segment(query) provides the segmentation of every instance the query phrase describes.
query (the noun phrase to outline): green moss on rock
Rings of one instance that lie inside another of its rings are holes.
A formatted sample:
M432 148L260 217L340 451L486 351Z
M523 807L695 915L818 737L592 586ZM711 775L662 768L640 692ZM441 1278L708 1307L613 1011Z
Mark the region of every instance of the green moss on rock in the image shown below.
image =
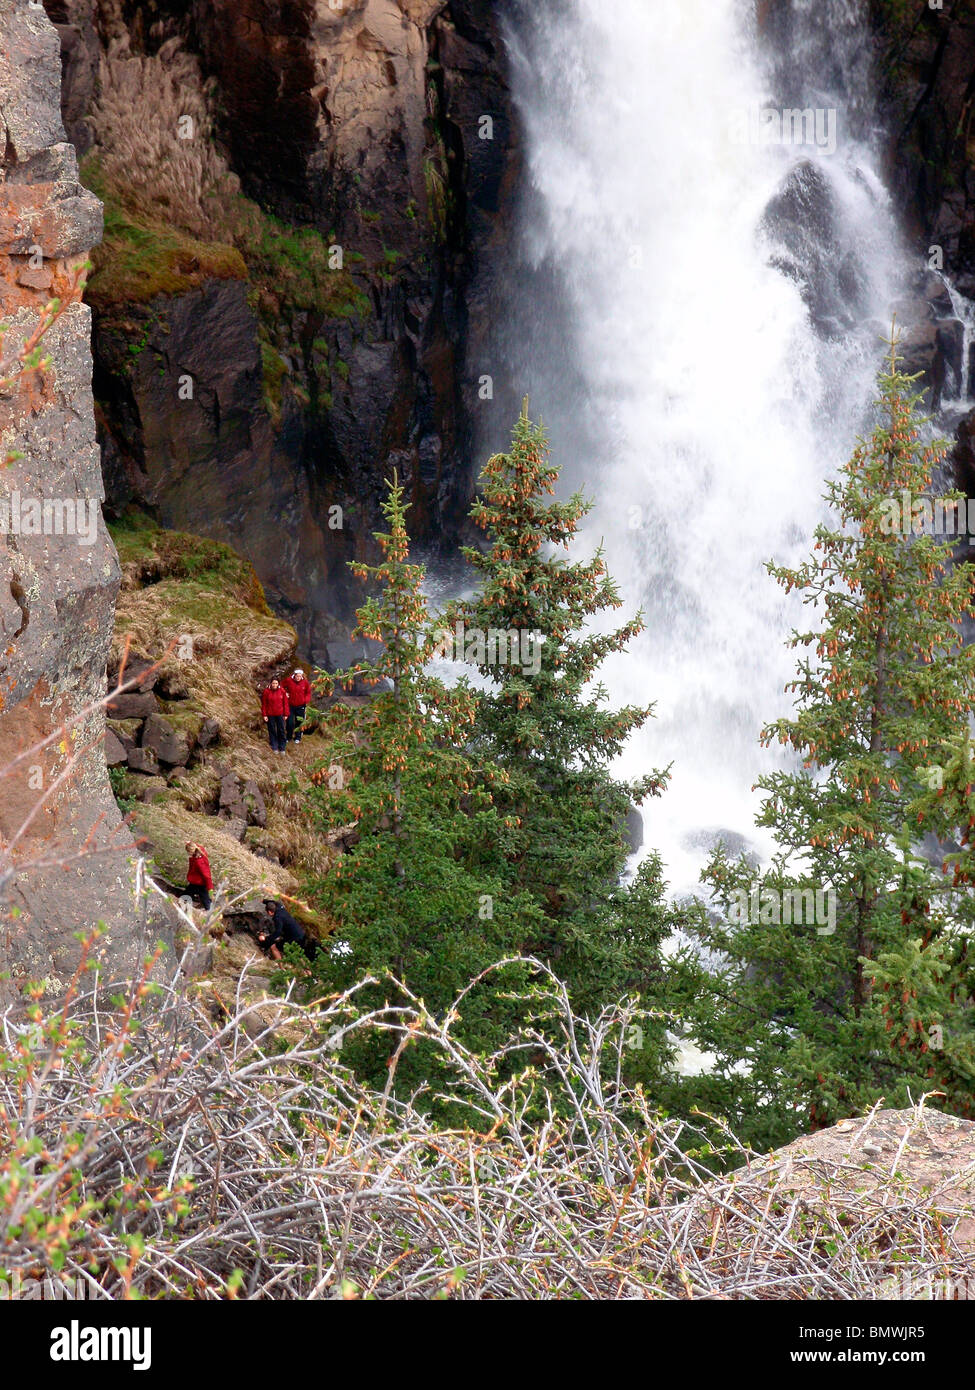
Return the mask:
M131 571L126 577L130 587L156 584L167 579L196 581L197 592L217 590L263 616L272 617L261 586L252 565L223 543L186 533L164 530L142 513L135 511L107 524L123 567Z
M113 187L104 179L97 158L88 159L82 166L82 181L103 201L105 212L103 243L92 252L93 270L87 290L88 300L97 308L148 302L160 295L174 296L194 290L210 279L247 279L247 266L239 250L232 243L201 241L178 227L146 224L127 211Z

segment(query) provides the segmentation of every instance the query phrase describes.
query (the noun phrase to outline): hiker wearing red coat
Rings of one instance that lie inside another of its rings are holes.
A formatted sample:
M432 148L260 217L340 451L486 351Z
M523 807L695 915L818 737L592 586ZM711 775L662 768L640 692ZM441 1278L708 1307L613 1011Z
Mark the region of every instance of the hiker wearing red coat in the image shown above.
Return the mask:
M311 685L302 670L298 668L289 676L285 678L284 687L289 699L290 707L287 723L287 738L297 744L301 742L302 727L307 707L310 702L312 691Z
M210 893L213 887L212 874L207 854L201 845L188 841L185 847L189 855L189 861L187 873L187 894L205 910L209 910L211 904Z
M288 694L278 679L274 678L262 693L261 701L263 718L268 727L269 740L272 751L283 754L286 750L287 742L286 721L290 712L290 704Z

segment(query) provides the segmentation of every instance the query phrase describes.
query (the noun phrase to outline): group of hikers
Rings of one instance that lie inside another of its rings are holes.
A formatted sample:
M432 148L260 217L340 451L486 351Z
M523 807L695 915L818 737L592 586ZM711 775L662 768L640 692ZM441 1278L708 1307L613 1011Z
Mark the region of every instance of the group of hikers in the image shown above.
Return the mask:
M302 728L312 692L311 684L302 669L298 668L282 682L275 676L261 694L261 706L263 719L267 726L269 740L272 751L282 754L286 752L288 741L300 744L302 736Z
M275 676L261 693L262 716L267 727L271 749L277 753L286 753L288 741L300 744L305 717L312 693L311 684L302 668L297 668L282 681ZM318 942L312 938L279 901L269 898L263 902L267 921L255 935L264 952L276 961L282 959L283 946L297 944L312 961L320 948ZM209 911L212 904L213 878L208 856L203 845L188 841L185 846L188 856L186 894L199 907Z
M276 960L283 959L283 946L294 944L300 947L311 962L319 952L319 944L287 910L280 901L267 897L263 902L267 921L255 935L258 942L267 955ZM211 907L211 894L213 887L212 873L207 853L202 845L188 841L185 847L189 856L186 894L206 911Z

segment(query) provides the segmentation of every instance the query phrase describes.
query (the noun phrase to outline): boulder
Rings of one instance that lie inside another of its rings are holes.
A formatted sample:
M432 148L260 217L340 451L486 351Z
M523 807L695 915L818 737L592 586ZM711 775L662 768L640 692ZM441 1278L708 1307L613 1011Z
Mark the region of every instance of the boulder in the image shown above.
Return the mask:
M241 798L247 810L247 818L250 824L262 828L266 826L267 814L263 796L256 782L249 780L244 783Z
M214 964L214 945L212 941L202 940L186 950L180 966L185 977L195 977L209 974Z
M945 1218L946 1226L958 1221L954 1236L970 1255L975 1249L975 1181L973 1159L975 1126L969 1121L924 1107L923 1103L913 1110L880 1110L842 1120L830 1128L800 1138L739 1170L741 1187L752 1183L765 1194L773 1189L784 1202L798 1199L812 1208L828 1203L836 1210L862 1208L876 1193L882 1193L894 1169L900 1182L918 1194ZM879 1244L886 1237L878 1231Z
M929 304L933 316L940 319L952 317L954 312L951 297L944 280L941 275L933 271L925 270L918 278L916 287L918 292Z
M115 794L123 804L137 802L144 804L152 804L169 792L167 783L161 776L136 772L127 768L115 779Z
M273 863L281 863L281 853L279 845L272 835L265 829L258 826L250 826L245 832L243 843L252 853Z
M258 898L248 898L234 904L232 908L223 914L223 921L228 935L249 937L254 944L255 953L261 955L256 945L256 935L266 926L267 916L263 902Z
M143 720L158 711L158 701L153 693L126 692L113 697L107 704L107 715L116 720L135 718Z
M961 395L963 390L963 376L965 372L964 355L964 325L961 320L951 317L938 320L937 348L944 362L944 375L946 380L950 380L953 385L953 395Z
M900 344L901 370L908 374L921 372L930 391L930 409L939 409L945 388L955 395L960 394L964 372L963 355L964 327L959 319L924 319L920 314L912 320L904 323Z
M166 717L155 712L147 719L142 735L142 747L150 749L157 755L159 761L170 766L185 766L189 760L193 746L193 741L190 735L184 730L174 728Z
M107 767L116 767L126 763L128 751L112 730L107 727L104 742L106 763Z
M840 230L841 209L837 205L832 186L825 172L814 161L802 160L791 167L780 188L767 205L763 218L763 228L773 249L772 263L783 273L795 279L817 329L828 338L852 328L856 320L857 294L855 268L843 265Z
M208 717L203 720L197 739L199 749L207 749L220 739L220 724L215 718Z
M229 835L238 841L243 842L247 828L247 823L245 819L238 817L231 816L227 817L221 817L221 828Z
M140 776L138 780L136 791L138 799L145 804L151 804L165 798L169 791L168 785L165 778L157 776Z
M355 822L326 832L324 837L329 846L344 852L354 848L361 836L358 826Z
M219 779L210 769L197 765L191 769L176 767L170 770L168 777L169 785L176 793L183 804L201 814L216 814L218 809Z
M136 747L129 751L127 757L128 766L132 771L154 776L160 772L158 759L154 750L147 747Z
M108 694L115 690L120 681L126 688L125 693L148 693L153 691L159 678L159 673L153 662L140 657L130 657L122 673L117 670L110 672Z
M246 827L248 816L248 807L243 797L240 779L234 772L225 772L221 778L219 801L219 811L221 815L241 820Z
M127 752L140 744L143 721L138 719L114 720L107 720L107 726L126 750Z

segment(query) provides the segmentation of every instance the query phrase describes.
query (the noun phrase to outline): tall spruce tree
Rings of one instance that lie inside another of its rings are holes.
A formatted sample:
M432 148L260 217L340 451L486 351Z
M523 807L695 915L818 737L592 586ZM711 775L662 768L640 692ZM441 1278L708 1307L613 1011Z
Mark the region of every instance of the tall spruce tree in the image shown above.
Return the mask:
M451 689L425 670L437 643L422 590L424 568L410 562L402 487L394 477L384 509L389 531L375 534L383 556L378 564L353 563L353 573L377 586L358 611L358 635L379 645L375 656L319 682L327 695L362 682L378 691L365 703L336 703L327 714L330 760L314 774L314 794L324 826L333 828L355 822L359 839L318 886L318 898L338 925L338 947L318 967L325 982L345 985L369 972L399 977L433 1010L443 1012L475 975L507 954L517 953L533 934L538 914L526 896L511 893L495 861L513 832L492 802L492 792L504 782L504 773L470 756L465 745L476 714L476 698L464 681ZM510 1021L499 995L505 980L467 996L461 1032L469 1046L488 1049L501 1040ZM353 1062L375 1079L383 1077L391 1040L375 1038L355 1044ZM430 1061L407 1056L400 1065L400 1077L412 1082L422 1077ZM385 984L365 997L370 1006L393 995Z
M484 469L471 519L484 531L487 545L463 551L479 580L473 596L447 610L457 646L487 682L476 701L470 748L503 771L505 781L495 789L495 804L511 829L502 848L511 893L531 893L544 912L544 924L531 946L569 985L578 1009L593 1009L631 989L653 995L660 986L660 942L673 930L678 913L666 904L659 860L650 855L627 890L619 886L628 851L626 824L631 807L663 790L668 773L653 770L633 784L615 779L609 767L629 738L652 714L652 706L607 709L607 693L595 676L608 654L621 651L643 628L640 614L609 634L587 630L593 616L622 604L600 550L587 562L573 560L567 552L590 505L577 493L564 502L553 500L559 469L551 462L544 429L529 419L526 402L513 433L510 453L493 455Z
M940 749L965 733L975 685L975 650L963 644L962 621L972 616L972 566L951 564L952 542L912 527L930 510L933 471L946 454L944 441L927 442L912 378L899 373L893 340L888 368L880 374L877 426L827 488L833 523L816 528L814 555L795 570L771 564L768 570L787 591L798 590L817 615L818 625L792 635L792 645L803 651L794 683L795 713L766 727L762 742L783 744L800 757L802 767L767 774L758 783L766 794L758 823L773 830L782 853L764 875L718 852L706 873L722 915L704 935L726 964L715 977L685 952L684 1001L699 1039L719 1054L716 1070L686 1086L699 1102L742 1117L747 1136L760 1145L780 1143L802 1130L828 1124L883 1097L892 1105L922 1093L938 1075L929 1052L938 1027L957 1028L960 1053L970 1049L964 1018L971 1004L970 982L960 981L957 957L968 909L942 870L939 853L918 843L924 829L945 833L951 818L931 809L928 770ZM798 894L822 893L819 913L791 912ZM919 803L930 810L927 824L919 828ZM957 1084L948 1103L962 1105Z

